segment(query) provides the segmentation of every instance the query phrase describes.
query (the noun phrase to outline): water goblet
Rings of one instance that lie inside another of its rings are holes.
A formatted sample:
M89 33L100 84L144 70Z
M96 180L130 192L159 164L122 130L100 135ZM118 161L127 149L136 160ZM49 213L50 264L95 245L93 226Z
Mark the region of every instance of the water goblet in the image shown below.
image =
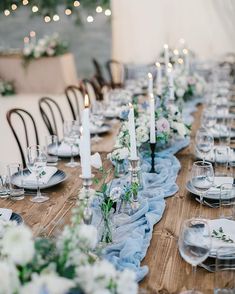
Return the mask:
M70 147L71 151L71 155L70 162L66 163L65 165L69 167L75 167L79 166L78 162L75 162L74 157L74 149L75 145L78 145L79 133L79 123L76 121L66 121L64 124L64 140Z
M214 139L212 135L204 128L201 128L197 131L195 139L196 146L196 150L203 155L203 164L205 161L206 155L210 153L214 146Z
M44 202L50 199L46 196L41 194L39 180L41 174L46 166L47 161L47 157L45 153L42 150L40 146L36 145L35 146L31 146L27 148L27 166L30 171L31 172L36 176L37 184L37 191L36 196L32 197L30 201L38 203Z

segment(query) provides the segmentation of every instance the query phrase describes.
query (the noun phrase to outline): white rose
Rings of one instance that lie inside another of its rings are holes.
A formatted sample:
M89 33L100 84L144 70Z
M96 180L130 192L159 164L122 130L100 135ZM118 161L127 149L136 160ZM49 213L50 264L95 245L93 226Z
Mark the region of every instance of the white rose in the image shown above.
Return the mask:
M182 123L177 122L173 122L174 124L173 123L173 128L175 128L180 136L183 138L187 135L187 130L184 124Z
M125 269L124 271L120 273L119 278L118 280L117 278L117 293L119 294L123 294L127 293L130 294L134 294L138 293L138 285L136 282L136 276L134 272L128 269Z
M16 264L20 265L24 265L31 261L34 255L35 250L34 248L34 244L32 236L32 231L31 233L30 229L25 226L16 226L18 227L14 227L7 229L1 241L2 249L3 254L5 254Z
M98 235L97 230L94 226L90 225L83 224L78 227L78 232L79 236L83 242L85 242L87 247L91 249L94 249L96 247L98 239Z
M32 281L25 285L21 290L20 294L35 294L44 293L44 292L48 294L64 294L68 292L73 286L74 288L74 282L71 280L67 279L63 277L60 277L55 274L46 274L44 275L39 275L41 276L36 275L34 276Z
M55 54L55 50L51 48L47 48L46 52L48 55L49 56L53 56Z
M179 97L183 97L185 93L184 89L180 88L179 87L176 91L176 95Z
M20 284L18 278L18 273L14 265L8 262L6 262L0 261L0 294L7 294L18 293L19 286ZM17 244L18 243L14 244L17 245Z

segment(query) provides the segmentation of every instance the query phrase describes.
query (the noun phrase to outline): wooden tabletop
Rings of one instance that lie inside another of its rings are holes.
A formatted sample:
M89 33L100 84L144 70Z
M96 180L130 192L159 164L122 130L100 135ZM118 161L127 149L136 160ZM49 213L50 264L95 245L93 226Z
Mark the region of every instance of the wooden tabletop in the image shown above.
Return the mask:
M192 130L192 138L191 145L176 155L181 163L181 170L178 177L177 182L179 186L179 192L166 200L167 205L162 219L154 228L151 243L146 256L141 264L149 266L149 275L141 282L140 287L150 290L148 293L178 293L192 286L192 277L191 266L180 257L177 246L177 241L181 224L185 219L197 216L199 212L199 204L193 200L189 193L186 191L185 186L192 164L195 159L193 155L192 147L195 131L199 126L201 107L195 114L195 120ZM74 169L65 167L61 160L58 167L64 170L69 176L65 182L55 187L45 191L50 196L50 200L41 204L37 204L30 202L27 195L23 201L0 200L0 207L7 207L21 214L25 221L25 223L31 227L35 235L46 235L59 234L64 224L69 222L71 211L75 203L82 184L79 177L80 173L79 167ZM214 274L199 268L197 272L196 283L198 288L204 291L202 293L211 293L214 286ZM203 207L203 216L210 218L214 218L218 217L218 209ZM100 152L102 149L107 151L106 146L110 148L110 140L113 134L109 134L97 145ZM104 168L112 167L110 163L106 158L107 153L102 153ZM117 132L117 125L112 129L115 135Z

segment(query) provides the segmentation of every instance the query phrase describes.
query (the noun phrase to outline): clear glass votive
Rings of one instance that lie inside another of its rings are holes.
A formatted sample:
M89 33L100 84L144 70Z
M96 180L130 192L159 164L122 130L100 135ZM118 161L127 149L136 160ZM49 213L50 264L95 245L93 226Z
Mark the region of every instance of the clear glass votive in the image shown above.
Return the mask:
M216 258L216 267L214 287L214 294L234 294L235 292L235 245L231 244L223 246L217 249Z
M13 200L20 200L24 199L23 177L23 171L22 164L16 163L12 163L7 166L8 170L9 184L9 197Z
M228 174L228 170L229 156L230 148L226 146L216 146L215 150L214 148L215 156L215 175L218 176L227 176Z
M51 136L46 136L46 149L47 159L47 163L51 165L57 165L58 161L58 137L55 135L49 135Z
M220 190L220 199L219 203L220 209L219 215L220 213L220 218L224 218L228 219L235 220L235 185L231 183L225 183L221 185Z

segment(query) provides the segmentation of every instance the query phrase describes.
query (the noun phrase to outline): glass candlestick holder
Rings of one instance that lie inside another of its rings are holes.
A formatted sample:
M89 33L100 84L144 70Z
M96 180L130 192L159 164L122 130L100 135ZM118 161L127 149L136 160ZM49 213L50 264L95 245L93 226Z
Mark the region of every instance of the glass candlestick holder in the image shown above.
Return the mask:
M139 158L134 158L136 159L129 158L130 164L131 179L131 183L132 185L134 184L138 185L138 189L140 184L139 177L140 168L139 165ZM133 211L134 211L138 210L139 206L140 206L138 196L138 190L137 193L133 193L132 191L132 207Z
M92 192L91 186L93 181L94 175L91 175L91 177L85 177L82 175L79 177L82 179L83 183L82 195L84 206L83 216L83 220L85 224L90 225L92 221L93 214L92 210L90 206L91 197L93 193Z

